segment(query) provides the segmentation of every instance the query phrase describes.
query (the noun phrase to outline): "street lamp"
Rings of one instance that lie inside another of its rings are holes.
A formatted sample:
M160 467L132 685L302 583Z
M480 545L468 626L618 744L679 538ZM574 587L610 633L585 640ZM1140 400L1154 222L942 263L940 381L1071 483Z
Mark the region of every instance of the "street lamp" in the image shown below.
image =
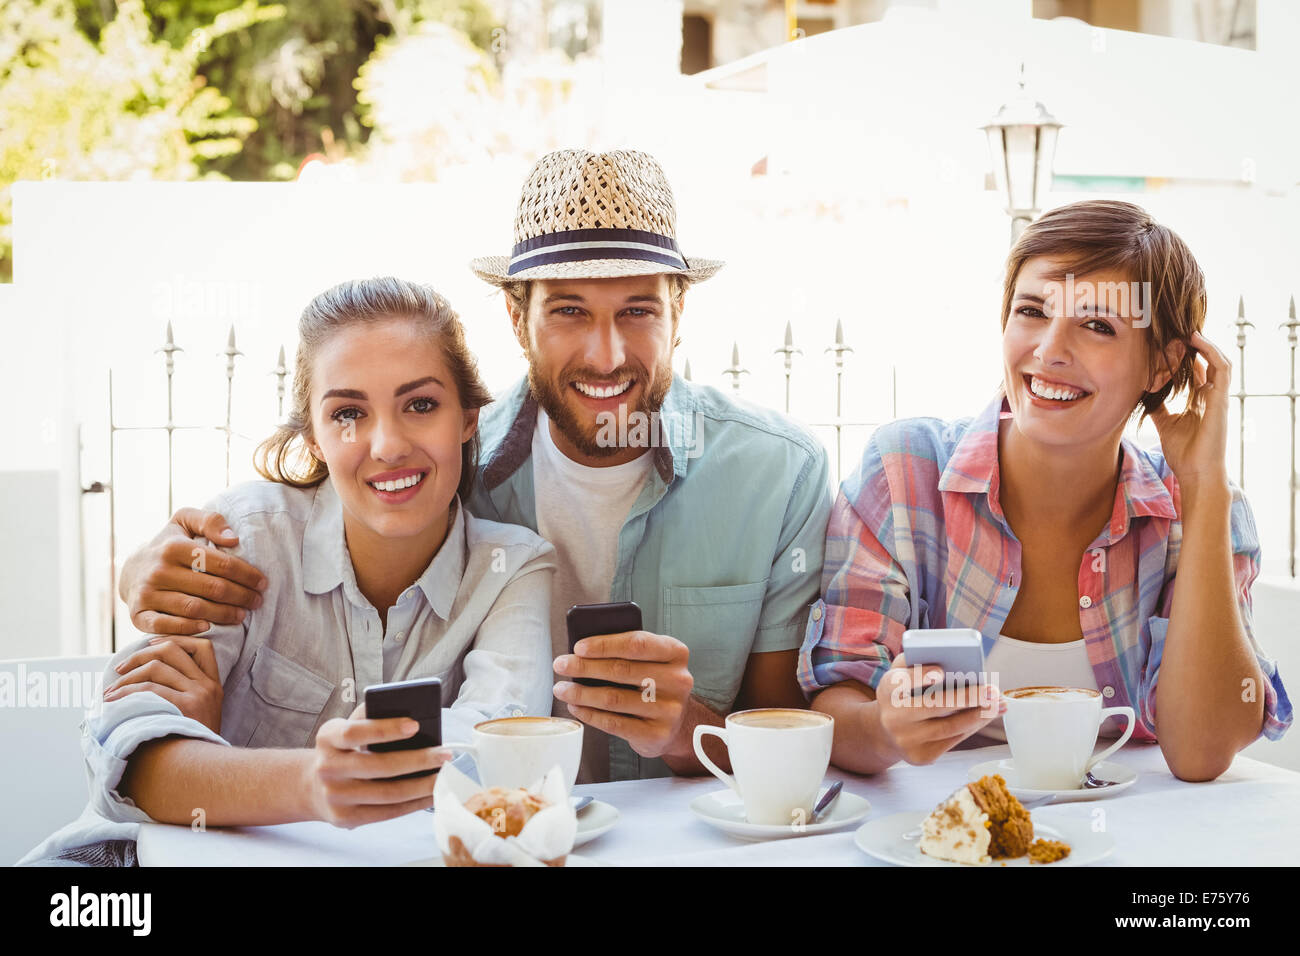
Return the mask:
M998 110L994 118L983 128L988 137L996 185L1006 204L1006 211L1012 218L1011 240L1013 244L1025 227L1040 212L1042 199L1050 185L1058 133L1062 125L1047 110L1042 103L1035 100L1025 92L1024 67L1021 63L1018 93Z

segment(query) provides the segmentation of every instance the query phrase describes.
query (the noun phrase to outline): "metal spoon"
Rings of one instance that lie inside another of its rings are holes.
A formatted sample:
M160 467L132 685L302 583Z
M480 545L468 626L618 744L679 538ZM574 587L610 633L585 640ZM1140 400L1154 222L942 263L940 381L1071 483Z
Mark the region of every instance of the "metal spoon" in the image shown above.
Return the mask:
M843 788L843 781L835 781L828 789L824 796L821 798L813 809L810 820L811 824L817 822L823 813L828 811L831 805L835 802Z
M1117 785L1117 782L1113 781L1102 780L1096 777L1089 771L1085 775L1081 789L1098 789Z
M1020 801L1026 811L1047 804L1055 798L1055 794L1048 795L1028 800ZM918 826L902 834L901 839L908 841L914 841L921 837L923 830L922 826Z

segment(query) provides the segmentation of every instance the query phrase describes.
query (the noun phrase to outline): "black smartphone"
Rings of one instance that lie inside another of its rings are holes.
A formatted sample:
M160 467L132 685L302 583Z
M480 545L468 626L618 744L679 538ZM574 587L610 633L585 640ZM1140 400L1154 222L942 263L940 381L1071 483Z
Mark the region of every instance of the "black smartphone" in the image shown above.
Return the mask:
M573 653L577 642L587 637L620 633L642 629L642 619L640 607L634 601L587 605L574 605L567 611L566 618L569 652ZM632 686L599 679L587 678L573 678L576 683L591 687L608 686L628 687Z
M442 704L441 679L427 678L368 686L363 693L366 719L378 719L408 717L419 722L419 730L409 738L369 745L371 751L382 752L418 749L442 746L441 717ZM433 775L436 771L426 770L387 779L404 779Z

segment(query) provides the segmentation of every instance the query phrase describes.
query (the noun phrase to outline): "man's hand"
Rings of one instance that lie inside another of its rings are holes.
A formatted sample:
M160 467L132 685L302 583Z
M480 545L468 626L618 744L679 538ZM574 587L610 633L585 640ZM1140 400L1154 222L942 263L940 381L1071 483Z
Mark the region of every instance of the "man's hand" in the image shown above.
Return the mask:
M170 638L156 637L145 647L125 659L115 670L123 676L106 689L103 696L105 701L116 700L132 693L152 691L172 703L186 716L198 721L220 735L223 693L217 661L210 641L202 638L175 636Z
M644 758L693 756L691 733L694 725L687 718L692 709L693 679L688 669L689 647L673 637L642 631L635 631L586 638L575 644L574 653L555 658L554 671L564 677L603 679L629 687L589 687L562 680L555 685L555 696L566 703L572 716L596 728L625 739L633 749Z
M202 536L218 545L231 548L239 542L221 514L183 507L153 540L130 557L121 570L120 593L130 608L132 623L143 633L193 635L208 630L210 624L233 624L242 622L247 611L260 606L267 580L256 568L239 558L212 547L199 547L192 539Z
M441 748L379 752L367 751L367 745L408 738L418 731L420 724L409 718L365 719L365 706L361 703L348 718L329 719L318 731L314 750L305 772L304 789L308 794L313 817L345 829L389 819L432 806L435 775L402 780L384 779L425 770L437 770L454 755Z

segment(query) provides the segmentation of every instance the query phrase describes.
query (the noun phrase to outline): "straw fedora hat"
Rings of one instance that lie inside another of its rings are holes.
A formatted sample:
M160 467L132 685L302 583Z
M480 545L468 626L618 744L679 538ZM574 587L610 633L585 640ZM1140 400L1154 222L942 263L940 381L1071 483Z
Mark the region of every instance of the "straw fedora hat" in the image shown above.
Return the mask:
M514 244L511 255L474 258L470 267L479 278L498 286L514 281L561 278L602 278L677 273L696 283L709 278L725 264L721 261L684 257L677 244L675 207L671 189L659 164L645 152L626 150L604 152L570 149L545 154L533 167L524 183L514 226Z

